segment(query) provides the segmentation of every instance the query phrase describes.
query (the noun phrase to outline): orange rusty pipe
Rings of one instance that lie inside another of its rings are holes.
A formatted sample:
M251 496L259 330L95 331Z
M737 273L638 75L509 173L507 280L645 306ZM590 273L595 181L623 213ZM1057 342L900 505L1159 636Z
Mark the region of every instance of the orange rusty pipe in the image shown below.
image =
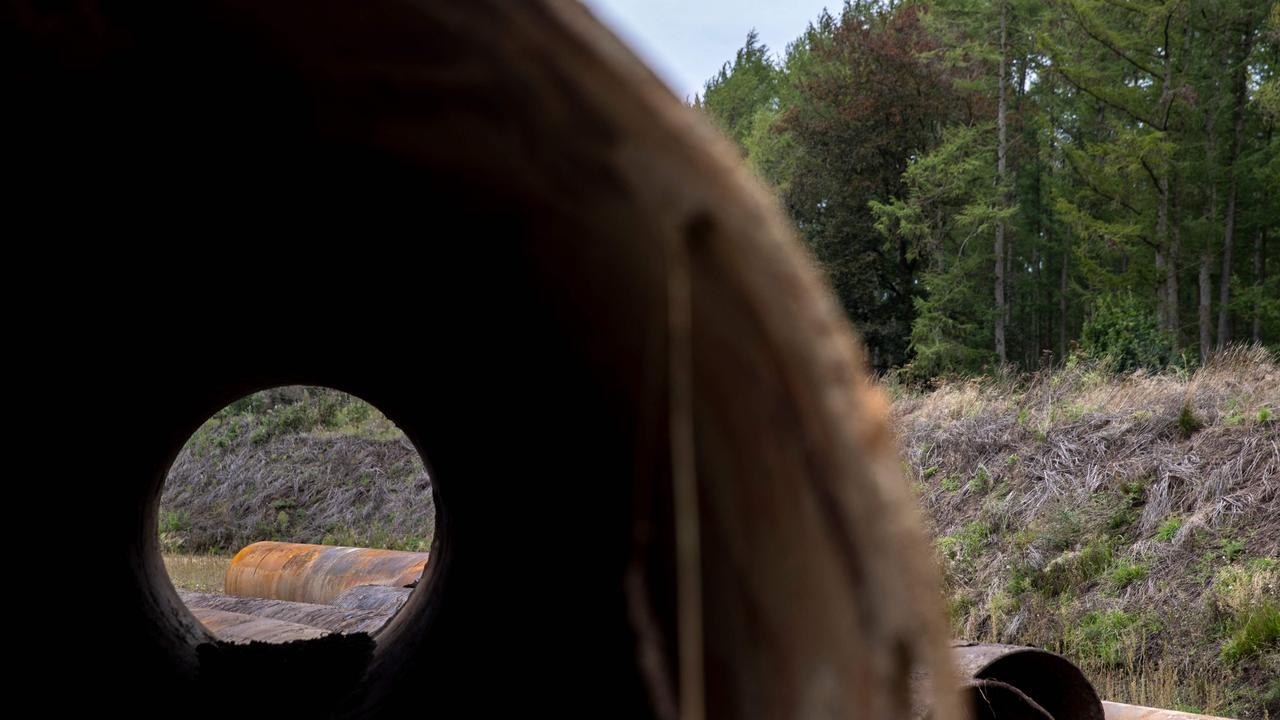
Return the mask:
M1103 702L1106 720L1229 720L1220 717L1124 704L1111 702Z
M226 573L224 586L225 594L322 604L328 604L346 589L359 585L384 585L394 587L412 587L421 576L428 560L428 554L374 549L263 541L249 545L237 553Z

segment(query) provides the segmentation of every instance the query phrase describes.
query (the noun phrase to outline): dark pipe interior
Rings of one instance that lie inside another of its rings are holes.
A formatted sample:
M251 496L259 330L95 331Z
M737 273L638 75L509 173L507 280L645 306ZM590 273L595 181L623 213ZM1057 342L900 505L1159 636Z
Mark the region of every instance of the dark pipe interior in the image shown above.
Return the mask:
M1052 653L1030 650L1023 652L1012 652L997 659L978 673L976 678L995 680L1012 686L1030 698L1054 718L1062 720L1101 720L1102 710L1096 692L1080 670L1070 662Z
M1055 720L1047 712L1015 687L998 681L980 680L972 683L964 689L973 720Z
M38 17L21 43L39 64L20 89L18 103L35 109L21 167L31 180L16 200L53 235L124 239L112 259L138 263L133 272L106 263L87 303L83 356L102 380L89 390L117 414L84 501L94 511L83 531L94 539L105 622L93 630L93 644L121 663L68 651L59 668L79 684L99 686L98 708L218 716L312 716L348 711L402 717L413 711L453 717L516 716L537 708L568 715L648 716L649 707L625 606L623 578L632 554L636 437L661 436L662 427L638 433L636 423L662 413L635 412L661 350L662 299L633 288L659 252L627 238L644 224L629 215L618 179L595 173L607 133L583 113L531 140L529 126L549 116L529 93L527 58L474 32L415 26L417 16L381 2L382 26L402 24L404 45L385 52L413 55L439 75L442 91L396 94L417 75L344 86L290 55L297 43L333 43L318 55L367 71L342 38L361 36L360 17L325 4L267 3L278 16L255 26L223 4L167 3L145 9L121 4ZM376 645L351 639L269 648L216 648L166 582L154 533L159 491L166 470L187 437L218 408L254 390L286 384L326 385L360 396L386 412L430 462L439 517L431 575ZM385 144L387 136L417 147L413 154ZM163 271L137 270L169 259ZM129 258L133 242L150 249Z
M492 263L484 276L459 272L503 306L492 325L449 318L459 304L438 286L425 286L403 306L373 319L350 313L295 319L269 332L236 333L244 354L188 347L164 355L163 366L118 376L137 407L103 474L117 491L102 498L101 547L117 568L105 591L120 598L123 611L106 631L107 640L129 649L129 673L149 678L156 702L199 696L255 711L323 711L341 703L372 703L387 714L424 706L440 713L503 714L529 707L558 707L573 713L644 714L647 701L639 678L623 594L623 577L632 549L633 422L563 334L563 320L517 277L495 275ZM429 575L375 648L354 640L274 648L193 649L202 640L167 587L154 538L156 507L162 476L184 440L213 410L253 389L289 383L324 384L368 399L401 427L430 461L438 508L437 541ZM379 338L421 334L435 349L376 352L344 333L351 327ZM372 666L378 677L376 697L346 696L368 685L360 676Z
M204 0L161 3L14 0L1 45L17 55L6 101L17 111L7 161L21 185L6 198L27 243L63 243L57 267L82 269L49 303L67 312L42 324L64 341L52 355L59 386L75 390L68 412L86 432L64 504L84 508L76 535L93 539L92 557L58 618L83 618L87 603L101 622L67 622L52 668L95 711L219 717L365 715L649 717L677 702L679 672L705 692L709 717L799 717L819 708L890 718L908 712L908 673L924 664L942 678L941 630L924 547L899 476L880 395L866 389L854 340L834 301L740 161L572 1ZM439 534L429 576L391 626L372 641L227 650L212 644L165 580L155 532L160 482L183 442L212 412L250 391L285 384L327 385L367 399L403 429L432 467ZM689 663L675 664L673 521L671 413L692 425L694 490L700 550L683 569L704 591L691 601ZM688 318L688 343L669 342L668 316ZM667 310L673 287L688 290L688 313ZM697 392L674 393L673 364Z

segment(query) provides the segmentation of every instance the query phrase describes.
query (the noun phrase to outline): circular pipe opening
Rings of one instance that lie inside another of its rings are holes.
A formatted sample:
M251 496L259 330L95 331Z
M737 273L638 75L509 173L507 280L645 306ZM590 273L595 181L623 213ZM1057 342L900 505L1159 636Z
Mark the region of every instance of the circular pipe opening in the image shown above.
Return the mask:
M215 413L187 440L167 474L159 513L158 534L169 576L185 605L217 639L230 642L283 642L312 639L331 634L378 633L405 604L426 567L435 526L433 491L423 458L395 424L365 400L331 388L288 386L265 389L240 398Z
M996 681L1012 686L1035 702L1054 718L1077 718L1081 720L1102 720L1103 716L1101 702L1091 684L1079 669L1069 661L1053 653L1031 648L1024 648L1003 654L974 674L975 679Z

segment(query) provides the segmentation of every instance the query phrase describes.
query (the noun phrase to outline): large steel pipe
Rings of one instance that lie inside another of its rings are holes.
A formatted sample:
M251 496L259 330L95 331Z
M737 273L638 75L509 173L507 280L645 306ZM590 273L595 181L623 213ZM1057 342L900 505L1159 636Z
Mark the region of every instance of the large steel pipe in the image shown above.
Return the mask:
M50 681L102 684L91 711L147 715L194 707L241 714L256 700L279 703L281 679L227 693L208 670L213 657L283 669L306 667L303 654L351 647L327 637L310 650L272 647L219 655L165 578L157 532L161 482L184 442L217 410L255 390L295 383L327 385L365 398L403 429L429 464L439 518L428 578L393 621L347 664L324 657L347 676L296 673L284 714L333 713L497 718L551 709L561 717L900 718L909 715L907 674L924 667L938 675L936 717L953 719L944 624L931 557L899 462L883 396L870 384L849 323L773 200L745 168L736 149L659 81L576 0L190 0L153 3L13 0L6 30L6 160L10 228L39 228L39 238L125 237L129 243L84 261L69 253L64 269L90 268L59 286L66 318L39 320L68 344L38 343L83 407L110 407L120 428L67 486L40 487L44 503L75 494L79 535L94 537L95 598L110 598L114 622L90 639L72 622ZM208 248L196 263L169 255L129 256L135 247ZM344 302L317 302L340 287Z
M225 642L239 643L262 642L277 644L299 640L308 640L322 638L329 635L329 631L305 625L251 615L209 608L196 607L189 609L195 618L218 639Z
M952 645L952 658L962 678L977 681L996 681L1013 687L1029 698L1055 720L1105 720L1102 704L1092 685L1077 666L1059 655L1032 647L991 644L981 644L959 641Z
M360 585L382 585L400 588L411 587L417 583L428 563L428 554L376 549L263 541L246 546L235 555L225 575L224 591L229 595L264 598L307 603L328 604L349 588Z
M340 608L372 612L391 616L400 610L408 600L413 590L379 585L358 585L345 590L332 601L331 605Z
M1221 717L1125 704L1112 702L1103 702L1106 720L1230 720Z
M298 624L342 634L361 632L371 634L382 628L394 612L375 612L324 605L249 597L241 597L179 590L178 594L188 608L198 608L237 613Z

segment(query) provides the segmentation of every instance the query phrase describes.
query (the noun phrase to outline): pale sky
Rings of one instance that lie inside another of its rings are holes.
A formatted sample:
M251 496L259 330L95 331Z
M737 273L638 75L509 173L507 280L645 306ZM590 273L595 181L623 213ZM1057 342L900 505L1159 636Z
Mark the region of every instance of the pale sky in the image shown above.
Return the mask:
M754 27L765 45L776 55L783 53L787 44L797 38L825 7L840 8L843 0L583 0L596 16L625 41L681 98L702 92L704 83L743 45L748 32Z

